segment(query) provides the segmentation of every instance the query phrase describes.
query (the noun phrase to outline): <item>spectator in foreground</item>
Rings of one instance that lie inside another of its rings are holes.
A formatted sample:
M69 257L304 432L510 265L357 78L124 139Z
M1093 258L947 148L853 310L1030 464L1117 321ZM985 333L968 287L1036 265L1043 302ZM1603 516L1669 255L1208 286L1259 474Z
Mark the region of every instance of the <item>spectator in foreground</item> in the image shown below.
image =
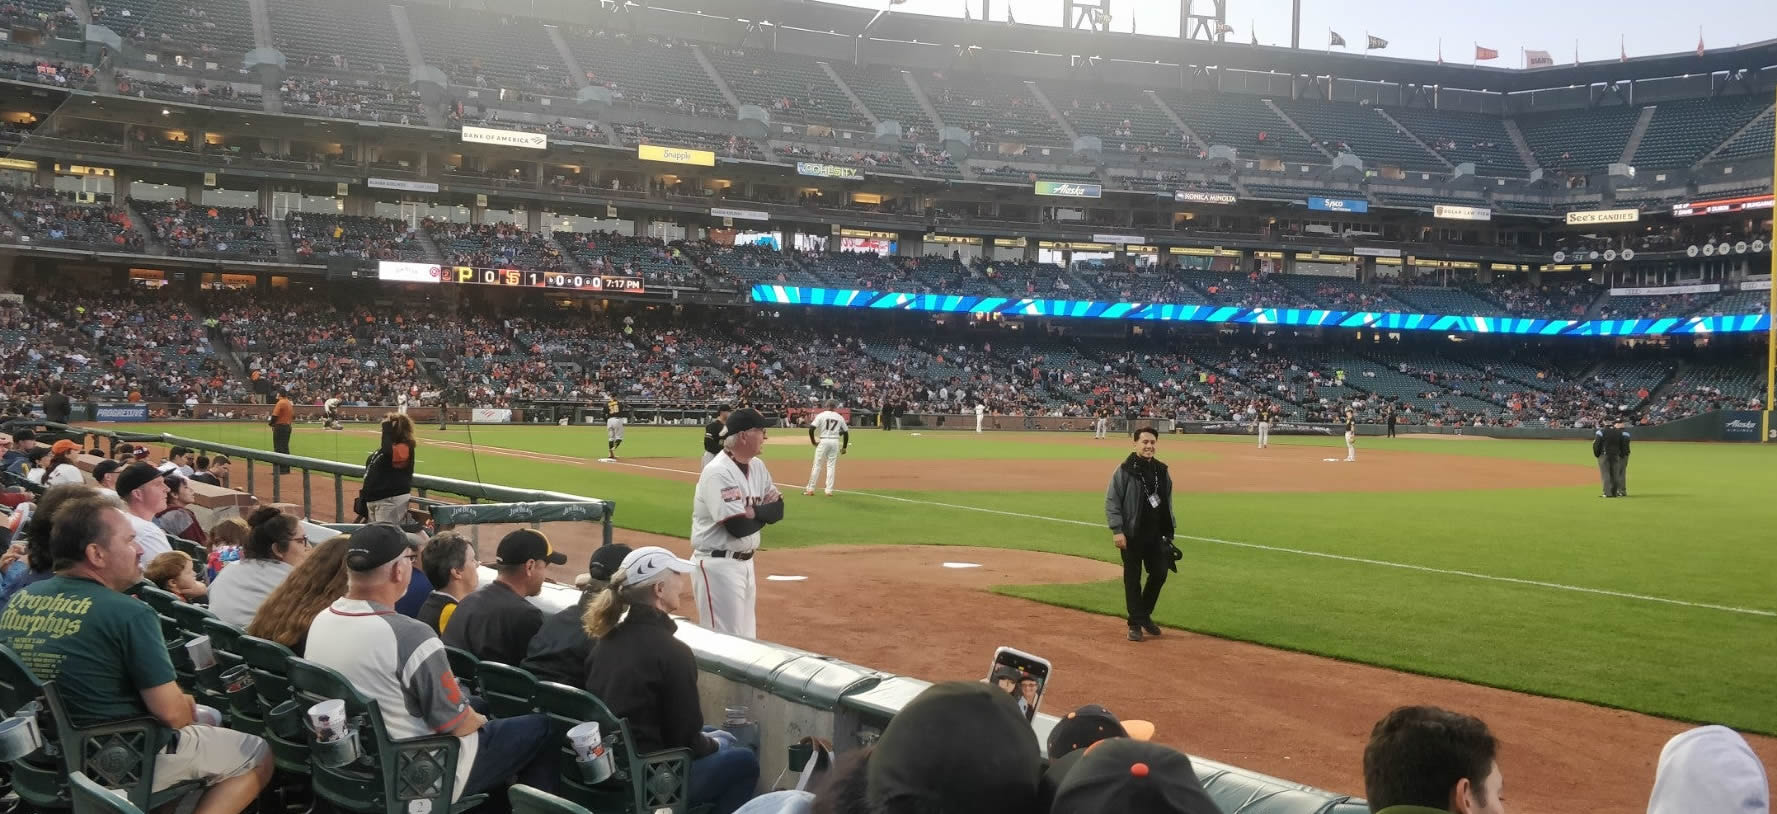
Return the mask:
M94 467L91 473L94 480L98 483L100 492L115 497L117 478L124 466L116 460L107 458L98 462Z
M20 476L24 476L30 451L41 446L36 440L35 432L28 427L17 430L11 434L13 442L12 447L0 457L0 468L8 473Z
M273 507L261 507L248 518L250 534L242 551L242 559L219 572L211 588L211 610L224 622L244 629L249 626L262 602L310 553L311 547L298 519Z
M86 726L149 714L180 736L155 757L154 787L157 791L185 781L201 781L207 786L196 806L196 814L233 814L251 806L274 772L274 762L265 742L255 735L196 723L196 704L175 682L174 669L153 609L121 592L141 580L140 553L129 518L108 499L94 495L69 500L55 513L50 544L56 576L28 587L12 598L0 620L0 640L40 669L39 678L56 681L67 698L73 725ZM78 624L69 624L69 608L80 608ZM13 631L39 631L26 636Z
M608 589L597 596L584 615L586 634L596 641L582 686L603 701L615 716L628 720L635 749L644 753L673 748L689 748L693 758L689 781L689 802L693 807L710 805L714 814L731 814L751 797L759 775L758 756L726 732L704 728L697 686L697 666L690 648L674 636L677 624L670 615L678 610L695 565L658 546L637 548L624 558ZM1035 739L1026 725L1024 729L1035 757Z
M185 602L196 604L207 604L207 586L196 578L191 557L182 551L169 551L153 558L143 570L143 577L157 587L175 595Z
M519 529L504 536L498 545L494 567L499 573L494 581L469 594L460 601L443 636L446 645L466 650L482 660L517 666L523 659L531 641L544 622L542 611L527 599L540 594L548 564L565 565L566 556L553 551L545 534L533 529Z
M37 446L24 454L24 476L27 482L42 486L49 471L46 466L50 458L50 451L47 447Z
M533 638L521 666L543 680L553 681L571 686L578 684L585 675L586 664L593 648L593 641L587 634L583 620L586 611L597 596L608 588L610 581L632 549L624 544L609 544L596 549L590 560L587 573L576 581L582 591L578 602L549 616Z
M1374 726L1363 760L1367 802L1375 814L1431 814L1436 811L1457 814L1504 814L1502 776L1496 759L1498 743L1481 720L1431 706L1410 706L1394 709Z
M414 425L406 414L389 414L381 424L382 439L379 450L368 465L361 493L367 512L368 522L404 525L407 521L415 459Z
M415 616L441 635L452 617L459 602L479 587L479 564L477 551L472 541L463 535L453 531L447 531L434 536L425 543L420 554L421 570L433 587Z
M167 508L155 517L154 522L168 534L203 545L207 542L206 536L194 512L189 507L196 502L189 480L176 474L169 473L163 479L167 488Z
M299 657L305 653L308 633L313 620L346 593L347 573L344 565L348 535L340 534L320 544L267 596L245 632L251 635L283 644Z
M448 733L460 739L453 799L502 789L515 773L520 782L549 792L557 788L559 746L549 738L548 717L537 714L489 720L469 707L468 698L452 672L442 643L426 625L394 612L393 603L405 594L418 558L409 535L391 524L368 524L352 532L346 543L347 592L312 621L308 659L338 671L363 694L377 701L388 734L398 739Z
M119 499L123 501L135 532L137 545L142 549L144 563L161 554L173 550L165 531L153 521L167 506L168 487L158 469L145 461L127 465L117 476L117 491Z
M77 485L85 483L85 479L76 462L77 457L81 451L79 445L70 440L58 440L50 448L50 458L43 466L44 474L40 483L47 487L62 485ZM28 457L32 452L27 452Z
M1049 814L1101 814L1105 812L1141 812L1145 814L1220 814L1220 809L1203 787L1188 756L1167 746L1125 738L1109 739L1052 768L1050 782L1054 784L1054 798Z
M1771 807L1770 787L1761 760L1740 734L1724 726L1705 726L1689 730L1671 738L1662 750L1647 810L1648 814L1769 814Z
M215 523L210 529L207 536L207 546L209 550L206 566L206 575L209 582L213 585L217 576L224 567L241 559L241 553L251 534L251 530L246 521L238 517L230 517Z
M223 455L218 455L213 458L208 458L201 456L197 459L197 467L191 479L197 482L222 487L228 487L228 472L230 464L230 459Z

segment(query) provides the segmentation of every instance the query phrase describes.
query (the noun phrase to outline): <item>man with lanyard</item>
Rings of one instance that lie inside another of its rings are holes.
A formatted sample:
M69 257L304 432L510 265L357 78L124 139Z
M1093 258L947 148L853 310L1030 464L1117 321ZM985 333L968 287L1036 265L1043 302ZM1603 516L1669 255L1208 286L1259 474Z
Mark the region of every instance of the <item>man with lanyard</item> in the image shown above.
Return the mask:
M732 408L725 404L719 407L716 418L706 425L703 440L703 452L700 463L700 469L723 451L723 439L725 423L729 417Z
M1115 470L1105 497L1106 519L1124 566L1124 580L1129 640L1140 642L1145 635L1157 636L1163 633L1151 616L1170 570L1176 570L1177 551L1172 542L1176 527L1172 496L1172 483L1167 466L1156 459L1158 433L1154 428L1144 426L1134 432L1134 450ZM1144 570L1148 573L1145 586L1141 578Z
M762 459L758 457L766 437L766 419L754 409L745 408L731 412L724 429L723 453L714 457L702 470L695 490L691 534L692 560L698 569L691 575L701 625L716 631L749 638L756 638L756 588L753 559L759 546L762 527L782 520L785 506Z

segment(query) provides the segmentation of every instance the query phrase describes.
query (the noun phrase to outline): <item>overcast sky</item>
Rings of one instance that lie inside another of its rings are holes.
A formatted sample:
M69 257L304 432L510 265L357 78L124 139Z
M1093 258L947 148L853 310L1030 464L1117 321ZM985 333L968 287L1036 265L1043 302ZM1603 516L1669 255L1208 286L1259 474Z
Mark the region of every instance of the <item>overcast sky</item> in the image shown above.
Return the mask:
M1500 51L1497 67L1520 66L1520 48L1548 50L1559 65L1573 62L1576 48L1581 61L1617 59L1620 37L1629 57L1695 50L1700 29L1707 48L1727 47L1777 38L1777 3L1772 0L1712 0L1706 3L1641 0L1302 0L1302 46L1306 49L1327 49L1329 28L1343 36L1354 52L1363 50L1365 32L1388 40L1388 49L1377 53L1395 57L1431 60L1437 58L1440 38L1446 61L1469 62L1475 43ZM1227 23L1235 29L1227 39L1247 43L1255 32L1262 45L1289 45L1291 0L1227 0ZM1109 0L1113 31L1129 31L1132 23L1139 33L1176 37L1181 0ZM1008 3L1019 24L1061 25L1061 0L991 0L993 20L1005 20ZM908 0L895 11L962 17L964 0ZM832 0L849 5L879 9L887 6L887 0ZM970 13L979 19L982 0L969 0ZM1199 7L1214 7L1208 0L1201 0Z

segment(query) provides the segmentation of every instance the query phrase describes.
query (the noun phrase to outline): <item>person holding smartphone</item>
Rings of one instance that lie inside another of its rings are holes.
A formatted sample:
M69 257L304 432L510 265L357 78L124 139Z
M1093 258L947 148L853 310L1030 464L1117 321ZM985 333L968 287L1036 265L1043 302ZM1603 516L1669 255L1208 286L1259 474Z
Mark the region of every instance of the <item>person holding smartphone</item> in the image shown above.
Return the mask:
M1114 472L1105 497L1107 522L1123 562L1129 640L1140 642L1147 635L1159 636L1162 630L1152 621L1151 615L1167 577L1168 569L1175 569L1172 540L1176 527L1172 498L1172 482L1166 465L1156 459L1158 433L1153 427L1141 427L1133 433L1133 450ZM1147 573L1145 586L1142 577L1144 569Z

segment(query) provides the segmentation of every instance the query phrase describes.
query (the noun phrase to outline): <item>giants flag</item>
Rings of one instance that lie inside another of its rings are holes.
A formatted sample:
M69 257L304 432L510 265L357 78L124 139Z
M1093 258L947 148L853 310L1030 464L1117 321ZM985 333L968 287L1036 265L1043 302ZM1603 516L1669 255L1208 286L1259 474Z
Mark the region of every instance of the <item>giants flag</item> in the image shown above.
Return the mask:
M1526 68L1552 67L1554 63L1550 52L1543 50L1527 50L1525 52Z
M1500 53L1495 49L1482 47L1477 44L1475 47L1475 60L1479 61L1497 59Z

